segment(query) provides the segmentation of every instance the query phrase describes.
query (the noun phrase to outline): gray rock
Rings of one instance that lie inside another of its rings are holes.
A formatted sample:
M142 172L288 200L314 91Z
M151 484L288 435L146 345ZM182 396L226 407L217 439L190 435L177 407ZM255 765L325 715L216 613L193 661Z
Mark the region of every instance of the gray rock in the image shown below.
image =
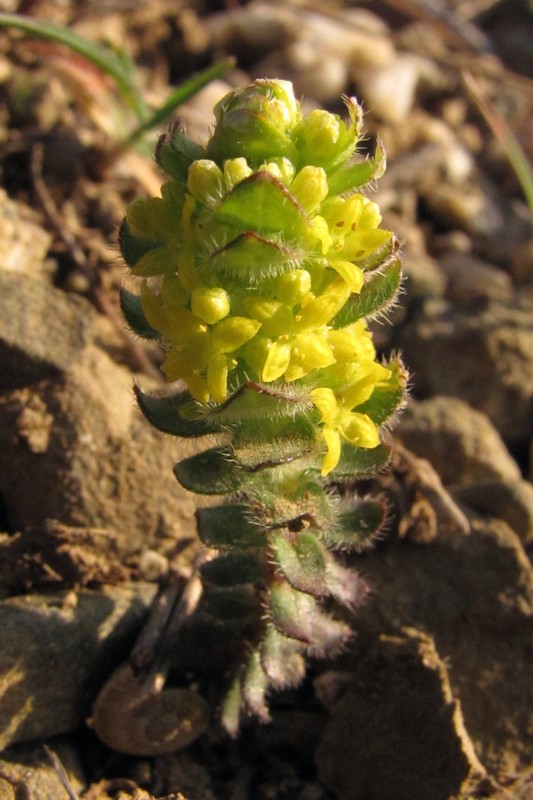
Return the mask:
M15 743L71 731L84 721L92 700L112 666L125 657L139 629L156 589L155 585L138 583L107 588L99 591L67 591L55 594L38 594L13 597L0 602L0 627L2 631L2 647L0 651L0 749Z
M513 480L484 480L471 485L459 487L454 491L455 499L467 505L480 514L505 521L518 536L525 546L533 545L533 486L525 480L517 479Z
M405 360L413 375L414 391L417 396L448 395L459 397L488 416L506 442L521 445L533 435L533 302L527 297L517 296L511 301L484 301L470 303L454 304L441 300L428 300L421 304L417 312L401 333L397 343L403 350Z
M450 253L439 260L439 265L447 281L447 298L462 301L477 297L484 297L498 300L511 298L513 291L513 284L509 275L497 267L468 253Z
M356 667L347 689L333 706L316 757L320 778L339 800L424 800L457 796L466 783L473 781L485 774L464 728L459 704L453 697L446 668L436 651L431 638L416 630L404 630L401 637L380 637L372 649Z
M507 450L500 436L486 415L473 409L466 403L456 398L440 396L417 403L412 403L406 408L395 429L395 434L416 456L429 460L445 485L454 485L492 478L501 478L505 480L518 480L520 476L519 468Z
M88 341L96 313L90 304L81 297L64 293L43 280L37 280L25 274L0 269L0 295L2 299L2 313L0 317L0 360L1 366L0 389L24 387L59 374L68 369Z
M39 526L47 517L71 526L110 529L117 533L117 548L123 556L148 546L162 535L178 537L188 525L187 536L193 532L194 498L180 487L172 474L172 466L183 454L183 444L158 432L147 423L134 405L131 373L116 364L97 347L88 346L64 376L0 395L0 489L12 530L22 530L30 526Z

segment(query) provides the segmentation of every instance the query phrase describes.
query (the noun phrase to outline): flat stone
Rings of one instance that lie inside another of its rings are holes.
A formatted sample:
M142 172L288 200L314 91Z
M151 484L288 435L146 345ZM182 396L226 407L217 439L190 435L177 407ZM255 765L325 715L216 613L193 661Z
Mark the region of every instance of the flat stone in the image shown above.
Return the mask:
M92 701L112 666L126 657L156 591L155 585L138 583L107 588L97 591L67 591L51 594L31 594L8 598L0 602L0 628L2 632L2 647L0 651L0 750L12 744L72 731L86 719Z
M96 313L91 305L81 297L67 294L43 280L39 280L25 274L0 269L0 295L2 299L2 313L0 317L0 361L2 368L0 379L0 389L20 388L54 376L66 371L77 357L88 341Z

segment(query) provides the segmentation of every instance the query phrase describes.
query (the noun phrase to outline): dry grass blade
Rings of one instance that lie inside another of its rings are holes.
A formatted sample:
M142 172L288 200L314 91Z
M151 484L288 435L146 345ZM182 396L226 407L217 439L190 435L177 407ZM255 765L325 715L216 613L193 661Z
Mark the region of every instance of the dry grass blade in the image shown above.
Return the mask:
M493 134L501 146L518 179L530 210L533 215L533 169L518 140L503 117L485 94L480 84L469 71L463 70L461 74L465 86Z

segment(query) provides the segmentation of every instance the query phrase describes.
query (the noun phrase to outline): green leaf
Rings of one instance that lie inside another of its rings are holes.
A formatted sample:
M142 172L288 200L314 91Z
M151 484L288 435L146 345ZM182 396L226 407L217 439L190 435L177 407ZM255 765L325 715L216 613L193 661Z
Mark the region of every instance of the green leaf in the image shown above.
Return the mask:
M270 536L270 545L274 557L284 575L293 587L318 597L326 593L326 565L323 550L315 535L309 531L304 532L290 537L285 533L277 532Z
M246 472L232 460L230 452L224 449L214 448L184 460L175 465L174 473L178 481L189 491L204 494L225 494L237 491L251 480L251 474Z
M221 715L221 723L223 727L233 739L238 735L241 714L241 710L244 704L241 677L240 671L238 672L231 684L222 704Z
M169 176L181 182L185 185L187 181L188 169L194 160L205 158L205 149L187 137L182 123L177 122L172 125L169 131L160 136L156 147L155 156L156 162Z
M258 651L254 650L251 654L247 664L243 680L243 696L249 711L258 717L261 722L266 723L271 719L265 699L266 693L268 686L268 677L263 669Z
M387 311L394 302L401 285L402 277L401 264L399 260L395 258L388 263L383 269L373 273L367 273L365 282L359 294L353 294L334 320L334 328L340 328L352 323L363 317L372 317Z
M306 668L305 660L301 652L302 648L301 643L282 634L272 625L268 625L260 650L262 666L269 679L272 686L277 689L295 687L299 685L305 676Z
M134 391L140 409L147 420L156 428L165 433L186 438L202 436L213 432L214 428L204 417L194 418L182 413L194 406L194 401L190 393L186 391L171 395L166 394L160 395L151 395L143 393L139 386L135 384Z
M338 651L351 636L351 631L348 626L319 611L316 601L312 596L295 589L284 581L279 581L273 584L270 595L270 607L272 623L281 634L305 643L307 651L318 656L322 656L329 652Z
M315 430L313 425L305 415L296 415L292 417L263 418L259 426L256 421L249 421L236 426L232 441L235 461L245 469L253 471L291 462L308 454L312 451L315 439Z
M122 256L127 265L133 269L141 259L144 256L149 252L161 246L162 242L157 240L139 238L133 235L130 229L126 219L124 219L119 230L119 243Z
M150 339L160 338L160 333L153 328L147 321L143 311L140 297L121 288L120 293L120 306L127 323L133 333L143 338Z
M209 253L206 259L199 266L220 275L224 275L246 282L258 283L265 278L269 278L287 271L289 267L295 269L301 265L304 253L295 248L267 238L251 230L247 230L237 236L222 247Z
M261 583L267 580L267 574L266 565L263 553L252 550L241 550L224 552L216 558L203 564L201 568L202 579L220 586L232 586L243 583ZM241 518L237 512L237 520L230 520L237 536L241 535ZM204 519L202 523L206 528L210 528L210 521ZM227 519L222 515L221 525L227 524ZM249 520L245 519L244 524L249 525ZM253 536L258 532L255 528Z
M240 584L242 585L220 587L212 585L204 585L204 606L207 612L217 619L230 621L254 618L258 608L255 588L249 584Z
M338 602L351 609L360 605L367 599L369 592L369 587L366 581L355 572L340 565L330 556L327 567L326 576L327 589L330 595Z
M348 193L379 178L384 174L386 167L386 156L381 142L378 138L375 151L374 156L361 163L353 164L342 168L328 176L328 183L330 192L330 196Z
M400 409L406 401L406 391L409 375L403 364L399 358L398 358L384 365L393 372L390 380L377 385L368 401L358 407L357 412L367 414L378 425L383 424L389 417Z
M361 448L343 442L341 456L338 465L327 477L331 480L354 479L359 479L371 477L384 468L389 462L391 448L385 444L381 444L374 448Z
M227 504L215 507L199 508L196 513L198 532L201 539L207 546L221 549L235 547L242 549L251 548L264 548L266 544L265 535L250 521L250 508L244 504Z
M375 539L383 532L387 519L387 510L385 502L379 499L365 498L357 501L353 508L338 515L335 525L324 533L324 539L328 547L349 552L361 552L370 546Z
M211 419L218 420L231 426L235 423L244 423L250 420L261 424L266 417L284 416L291 417L298 412L302 413L312 408L308 393L299 393L297 388L286 386L275 386L247 381L222 404L215 409L210 415Z
M309 225L309 221L303 209L298 202L277 177L266 171L258 171L236 185L221 201L214 214L214 220L236 226L243 232L254 231L263 234L283 235L285 239L296 238L305 232ZM251 269L262 268L263 264L251 264Z
M272 622L279 632L291 638L310 644L312 643L312 625L313 619L317 614L317 602L310 594L302 592L294 588L283 579L273 582L269 597L269 603Z

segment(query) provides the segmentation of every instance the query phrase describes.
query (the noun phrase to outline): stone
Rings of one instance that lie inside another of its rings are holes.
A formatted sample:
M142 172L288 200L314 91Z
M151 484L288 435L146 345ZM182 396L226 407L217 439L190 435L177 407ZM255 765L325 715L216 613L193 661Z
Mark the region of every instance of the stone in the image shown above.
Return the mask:
M44 277L49 278L49 270L46 265L45 258L51 243L51 236L36 221L36 214L27 207L10 199L4 190L0 188L0 271L8 271L18 275L22 273L30 277Z
M460 701L466 728L481 762L493 774L516 774L533 762L533 683L531 679L531 653L533 649L533 570L520 539L504 521L472 515L470 519L471 533L467 536L449 531L426 544L417 544L406 539L386 542L354 559L353 564L364 576L372 590L367 604L355 613L352 621L357 634L351 653L343 657L341 666L352 671L381 635L400 636L405 626L423 631L433 638L440 658L450 666L449 675L453 693Z
M115 364L99 347L87 346L65 375L0 395L0 488L12 532L41 525L45 519L54 519L69 526L109 529L116 534L117 548L122 557L150 546L163 536L175 538L193 534L194 499L175 480L172 468L187 446L158 432L147 423L134 403L131 372ZM144 389L153 385L145 379Z
M420 398L436 395L448 395L460 398L476 409L485 413L508 445L525 447L533 434L533 302L529 297L517 294L509 301L481 300L461 303L430 299L421 303L396 340L396 345L402 349L406 363L414 378L414 395Z
M499 268L479 258L468 253L450 253L439 259L439 265L447 281L446 296L450 299L462 301L477 297L492 298L496 300L511 299L513 292L513 283L510 276Z
M507 450L500 436L486 414L475 410L463 401L453 397L439 396L419 402L410 403L404 411L395 429L397 438L416 455L429 461L445 485L456 485L475 482L484 479L499 478L512 481L520 479L520 469Z
M0 295L2 299L2 313L0 317L0 361L2 368L0 379L0 389L21 388L67 371L89 340L92 325L96 317L95 309L84 298L67 294L43 280L38 280L25 274L0 269Z
M519 479L503 480L483 480L470 485L457 487L454 491L454 498L467 506L484 516L493 517L505 521L518 536L525 547L533 545L533 487L529 482Z
M453 698L446 667L436 650L432 638L415 629L405 629L400 636L381 636L357 667L346 690L332 707L316 756L320 780L341 800L423 800L457 796L465 785L483 776L484 770L478 760L464 727L459 702Z
M92 701L112 665L125 658L138 632L156 591L155 584L138 583L112 586L96 591L85 590L15 596L0 601L0 628L2 632L2 647L0 653L0 750L15 743L68 732L75 729L85 720Z

